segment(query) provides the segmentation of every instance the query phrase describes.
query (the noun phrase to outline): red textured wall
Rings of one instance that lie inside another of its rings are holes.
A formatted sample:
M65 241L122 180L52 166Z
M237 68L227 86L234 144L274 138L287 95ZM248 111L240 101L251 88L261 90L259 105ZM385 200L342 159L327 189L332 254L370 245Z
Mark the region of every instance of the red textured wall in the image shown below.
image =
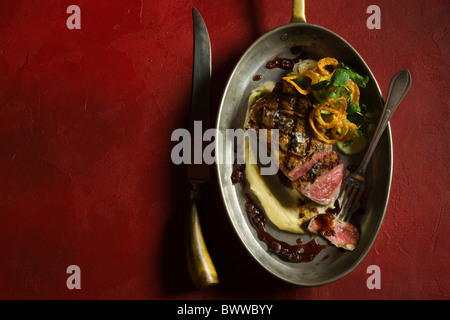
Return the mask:
M196 7L203 16L210 33L213 59L212 114L216 113L226 81L235 64L249 45L265 32L290 21L291 1L243 1L237 0L187 1L1 0L0 8L0 299L389 299L448 299L450 295L449 264L449 157L445 147L449 145L448 59L449 55L448 20L450 12L448 1L366 1L306 0L307 21L331 29L352 44L370 66L385 95L390 76L402 69L410 69L414 85L391 120L394 151L394 163L391 195L386 217L373 247L362 263L348 276L327 286L316 288L296 287L274 278L253 261L239 242L224 211L217 183L214 179L206 193L204 209L208 214L202 217L205 238L221 280L220 286L201 291L194 290L187 273L184 257L184 220L187 210L189 188L186 181L184 168L173 165L170 158L172 130L185 126L190 104L193 37L191 7ZM366 8L374 3L381 8L381 30L368 30ZM81 269L81 290L68 290L66 267L77 264ZM69 30L66 25L68 5L81 7L81 30ZM368 290L366 268L377 264L381 271L381 289Z

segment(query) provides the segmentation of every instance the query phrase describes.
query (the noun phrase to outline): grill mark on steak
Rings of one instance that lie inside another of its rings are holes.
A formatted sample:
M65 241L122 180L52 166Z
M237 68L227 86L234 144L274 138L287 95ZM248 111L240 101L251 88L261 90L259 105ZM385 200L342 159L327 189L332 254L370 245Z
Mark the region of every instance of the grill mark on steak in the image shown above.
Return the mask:
M281 109L293 111L306 115L308 115L312 108L312 103L308 97L300 93L289 83L283 80L277 83L273 91L279 97L280 105Z

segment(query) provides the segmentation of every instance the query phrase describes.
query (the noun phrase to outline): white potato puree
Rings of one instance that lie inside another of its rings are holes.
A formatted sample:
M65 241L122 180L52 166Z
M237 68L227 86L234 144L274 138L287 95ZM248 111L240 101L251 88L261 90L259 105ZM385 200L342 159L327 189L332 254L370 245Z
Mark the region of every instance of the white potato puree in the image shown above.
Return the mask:
M304 199L301 194L292 187L282 183L278 175L261 175L259 166L256 164L252 164L247 161L252 154L252 150L248 146L247 139L245 144L246 162L246 170L245 174L250 187L251 192L257 197L266 215L270 221L280 229L286 231L294 233L304 233L305 231L302 227L302 223L308 220L319 213L323 213L329 206L321 206L310 201L302 205ZM250 108L258 98L272 91L275 85L274 82L269 81L254 89L249 97L247 114L245 123L247 123Z

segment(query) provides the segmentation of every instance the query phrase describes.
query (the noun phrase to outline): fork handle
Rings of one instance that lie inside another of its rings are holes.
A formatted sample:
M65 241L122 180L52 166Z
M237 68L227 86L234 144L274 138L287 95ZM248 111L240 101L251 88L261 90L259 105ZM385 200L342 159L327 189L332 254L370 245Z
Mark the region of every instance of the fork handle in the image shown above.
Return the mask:
M367 151L362 161L358 171L361 173L364 173L376 147L378 143L380 138L384 131L388 123L394 112L404 97L411 87L412 80L409 70L402 70L396 74L391 78L386 99L385 105L383 110L376 130L373 136Z

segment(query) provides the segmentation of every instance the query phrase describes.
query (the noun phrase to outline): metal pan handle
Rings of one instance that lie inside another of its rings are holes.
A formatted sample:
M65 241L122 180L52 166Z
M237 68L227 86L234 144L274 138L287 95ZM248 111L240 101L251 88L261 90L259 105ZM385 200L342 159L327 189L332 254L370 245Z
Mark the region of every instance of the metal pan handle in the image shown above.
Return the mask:
M293 7L292 14L291 23L306 23L305 10L305 1L303 0L294 0L292 1Z

